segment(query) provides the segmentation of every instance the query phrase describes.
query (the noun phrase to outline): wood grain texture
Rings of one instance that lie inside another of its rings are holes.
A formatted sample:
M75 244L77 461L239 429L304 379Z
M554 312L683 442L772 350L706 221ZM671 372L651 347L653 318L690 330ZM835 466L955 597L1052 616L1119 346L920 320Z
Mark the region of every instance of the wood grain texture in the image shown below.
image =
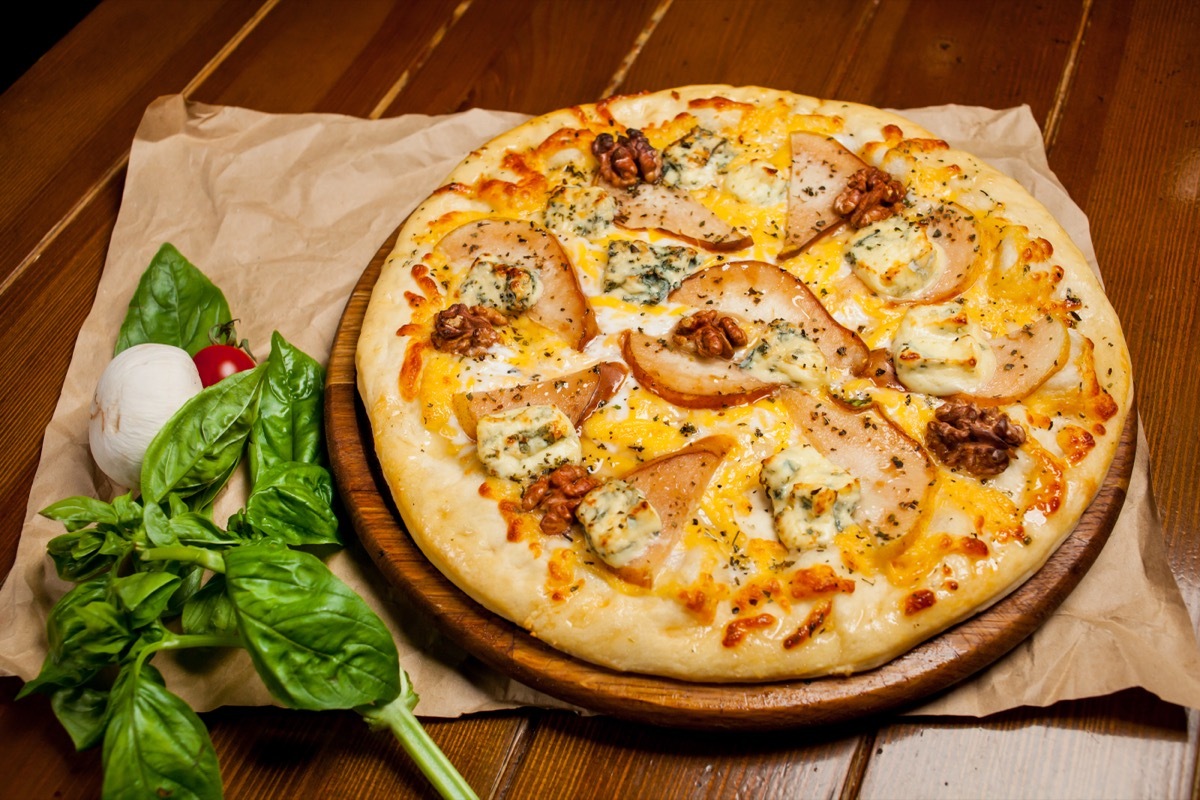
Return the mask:
M325 420L332 468L343 500L365 549L390 581L401 587L450 638L481 660L524 683L573 704L634 721L690 728L759 730L830 724L875 714L913 703L963 680L1002 656L1038 628L1076 585L1100 551L1119 514L1132 469L1136 442L1136 414L1130 415L1106 481L1072 533L1035 576L994 606L876 669L854 676L760 684L700 684L619 672L591 665L557 651L475 603L428 563L404 529L374 456L373 438L358 396L355 349L371 292L398 234L393 233L372 259L352 293L334 339L326 380Z
M403 113L448 113L474 107L538 113L596 100L655 8L657 0L629 0L620 4L619 13L608 0L505 0L501 2L473 2L461 20L384 112L387 117Z
M876 3L869 0L839 3L821 2L817 0L756 0L708 5L685 1L673 4L642 50L618 89L621 94L693 84L718 83L737 85L757 85L824 97L843 65L848 64L864 25L874 16Z
M4 191L0 193L0 285L6 280L40 240L116 162L123 158L146 106L157 96L178 91L211 59L261 4L261 0L207 0L179 5L171 26L163 27L155 15L159 0L127 0L102 4L21 79L0 96L0 164L4 164ZM120 41L122 46L109 52L96 49L95 41Z

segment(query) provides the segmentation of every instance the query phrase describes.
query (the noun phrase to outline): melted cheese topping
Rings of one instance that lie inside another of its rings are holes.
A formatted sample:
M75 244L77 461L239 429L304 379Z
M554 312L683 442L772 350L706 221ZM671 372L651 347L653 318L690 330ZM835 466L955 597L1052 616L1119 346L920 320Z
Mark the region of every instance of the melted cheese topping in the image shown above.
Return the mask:
M862 498L858 480L822 456L810 444L802 443L775 454L763 462L760 478L770 497L777 532L781 542L791 550L800 550L831 545L838 533L854 525L852 514Z
M477 426L477 445L478 455L489 473L495 476L523 482L531 480L566 463L580 464L582 456L580 440L569 418L554 406L536 405L511 409L480 417Z
M809 389L816 389L829 382L829 368L822 352L803 330L783 320L775 320L770 323L759 342L754 346L740 366L750 374L767 382L780 382Z
M474 261L465 278L459 292L462 302L470 306L481 305L496 309L509 316L518 315L534 305L543 293L543 285L536 272L522 266L502 263L481 258Z
M928 238L924 227L898 215L857 230L844 257L856 276L876 292L890 298L905 299L918 293L933 280L945 258L943 250Z
M605 563L618 568L625 566L643 554L662 530L661 518L640 490L622 480L610 480L588 493L581 502L576 513L591 547Z
M978 324L970 320L962 306L956 302L938 305L913 307L905 315L897 331L893 345L894 361L897 377L908 389L936 396L945 396L958 393L969 393L991 377L996 368L996 357L988 345L986 335Z

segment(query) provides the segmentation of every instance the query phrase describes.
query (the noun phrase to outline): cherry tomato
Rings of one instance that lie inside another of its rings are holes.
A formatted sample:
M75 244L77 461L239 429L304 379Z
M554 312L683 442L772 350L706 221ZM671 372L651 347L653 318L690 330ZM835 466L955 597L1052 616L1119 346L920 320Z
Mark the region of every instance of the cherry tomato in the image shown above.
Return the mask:
M225 378L236 373L254 368L256 365L252 358L243 350L231 345L215 344L201 349L193 358L199 373L203 387L208 387L219 382Z

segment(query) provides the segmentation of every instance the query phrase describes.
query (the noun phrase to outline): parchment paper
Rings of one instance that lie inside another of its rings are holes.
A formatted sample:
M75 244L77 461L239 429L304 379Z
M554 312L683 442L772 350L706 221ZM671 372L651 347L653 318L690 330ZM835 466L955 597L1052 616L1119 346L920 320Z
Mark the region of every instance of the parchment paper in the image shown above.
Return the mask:
M526 118L519 114L476 110L444 117L407 116L375 122L333 115L270 115L238 108L205 106L171 95L150 105L133 143L122 204L93 308L81 330L58 405L46 432L14 568L0 591L0 669L28 680L38 673L45 653L45 618L50 607L69 587L56 577L44 545L63 528L35 513L58 499L78 493L109 498L114 491L92 465L86 435L89 402L139 277L162 242L170 241L224 290L243 335L265 355L273 328L318 359L325 360L349 293L372 256L392 230L470 150ZM917 711L926 714L983 715L1022 705L1039 706L1141 685L1169 702L1200 708L1200 656L1192 624L1166 561L1160 528L1149 490L1146 442L1142 438L1124 511L1097 563L1057 613L1029 641L982 675ZM395 633L403 665L421 696L418 714L440 718L523 705L567 707L483 666L448 642L387 585L367 558L352 547L334 556L329 565L381 614ZM959 106L901 111L960 148L974 152L1023 183L1057 215L1096 268L1086 220L1048 169L1039 131L1027 107L1000 111ZM272 702L241 651L182 662L156 657L170 687L197 709ZM217 507L219 521L241 505L236 484Z

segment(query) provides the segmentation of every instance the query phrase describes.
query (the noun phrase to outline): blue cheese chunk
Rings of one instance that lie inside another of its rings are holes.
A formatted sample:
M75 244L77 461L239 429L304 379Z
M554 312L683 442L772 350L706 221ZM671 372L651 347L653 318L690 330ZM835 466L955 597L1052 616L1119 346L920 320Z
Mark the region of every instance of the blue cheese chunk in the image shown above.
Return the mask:
M802 443L781 451L763 461L759 478L770 500L777 534L781 543L793 551L831 546L837 533L855 524L852 515L861 500L860 481L828 460L809 444Z
M698 252L683 246L655 246L639 240L615 240L609 243L607 264L604 271L603 286L605 292L613 292L628 302L650 305L661 303L669 293L699 266Z
M971 321L964 307L958 302L909 308L902 320L893 339L892 352L897 378L911 390L934 396L945 396L958 393L970 393L988 381L996 370L996 357L988 342L988 336L977 323Z
M942 248L929 238L923 226L899 216L894 216L858 229L843 257L856 276L877 293L893 299L907 299L917 294L935 278L945 258Z
M555 191L550 197L544 215L546 226L553 230L586 238L596 237L607 233L612 227L617 210L616 201L607 191L597 186L564 186Z
M829 383L829 368L824 355L803 329L781 319L770 322L760 339L740 365L753 376L772 383L784 383L808 389L814 389Z
M662 531L662 523L658 513L649 503L644 493L624 480L610 480L586 494L576 511L576 517L582 525L589 544L598 556L608 565L617 568L626 566L643 554Z
M567 463L578 464L582 462L582 451L580 439L570 419L557 407L550 405L535 405L526 407L514 408L480 417L477 424L477 452L486 470L492 475L524 483Z
M525 311L537 302L543 292L543 285L537 272L521 266L480 258L474 261L459 289L461 300L468 305L480 305L493 308L509 316L515 316Z
M754 160L731 171L725 179L725 188L741 201L748 204L765 207L781 204L787 199L788 183L778 169L769 162Z
M698 126L662 150L662 180L664 184L685 189L714 188L718 182L718 176L726 171L730 163L736 157L736 151L727 139Z

